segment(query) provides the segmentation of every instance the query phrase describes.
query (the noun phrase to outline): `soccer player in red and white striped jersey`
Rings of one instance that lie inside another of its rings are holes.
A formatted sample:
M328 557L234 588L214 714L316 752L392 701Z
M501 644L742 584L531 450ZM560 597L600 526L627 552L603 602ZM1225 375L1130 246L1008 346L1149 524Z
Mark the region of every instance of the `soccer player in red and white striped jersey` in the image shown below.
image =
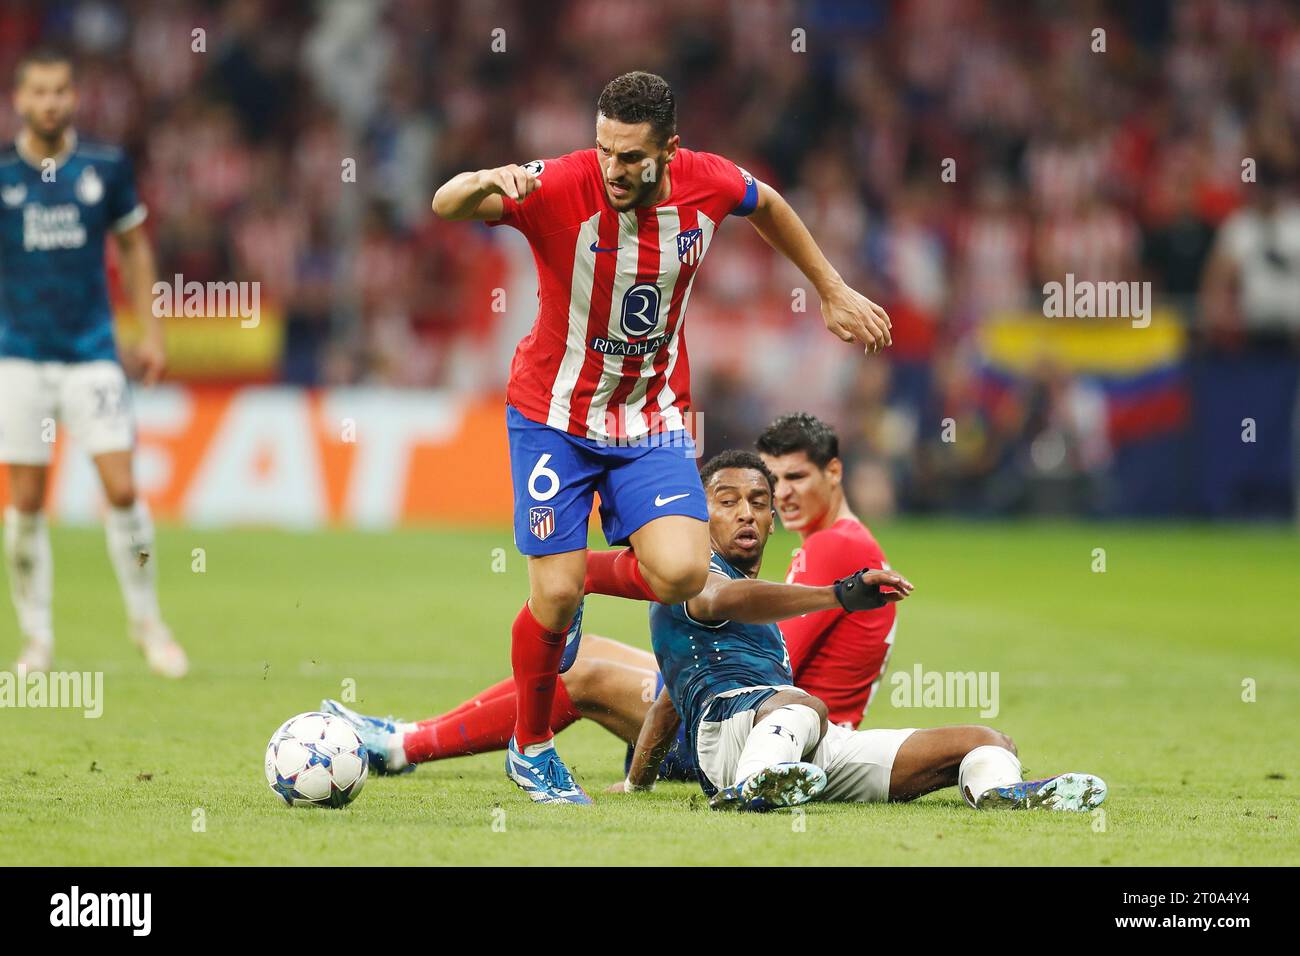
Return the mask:
M759 198L756 180L720 156L678 148L672 164L673 190L668 200L617 212L606 200L607 185L597 150L587 149L525 166L543 184L527 203L505 198L502 217L490 224L513 224L531 238L541 281L538 323L515 353L506 400L527 418L587 439L616 439L683 427L691 403L688 359L682 326L692 285L705 253L726 216L752 214Z
M804 539L786 574L786 583L824 587L863 568L888 569L886 557L870 531L858 520L845 501L838 437L827 424L807 413L790 413L775 420L759 437L755 446L777 478L773 503L786 525ZM830 722L856 730L873 698L893 647L897 623L897 605L891 602L872 610L852 613L840 608L793 617L780 622L795 683L826 704ZM446 713L413 723L356 714L334 701L323 701L320 709L345 717L362 734L377 773L399 772L412 764L505 749L517 718L515 683L508 679L488 687ZM573 667L558 681L550 723L556 734L582 718L589 718L634 745L651 703L664 686L653 654L612 639L588 633ZM680 742L660 766L661 780L695 780L696 769L686 748L684 726Z
M891 344L888 315L842 280L789 205L771 188L721 156L681 148L673 93L662 77L638 71L612 79L597 102L596 147L551 159L462 173L439 188L432 207L445 220L477 219L514 226L532 245L539 276L538 318L515 352L507 390L507 420L515 498L515 541L529 560L530 596L512 628L512 660L519 702L515 734L507 753L507 775L537 802L590 803L555 753L549 722L561 660L575 655L584 593L597 592L676 605L696 596L705 583L709 557L707 510L685 421L692 409L683 326L692 282L727 214L746 216L767 242L796 265L818 292L827 329L846 342L860 342L872 353ZM597 492L606 539L630 549L587 554L587 521Z

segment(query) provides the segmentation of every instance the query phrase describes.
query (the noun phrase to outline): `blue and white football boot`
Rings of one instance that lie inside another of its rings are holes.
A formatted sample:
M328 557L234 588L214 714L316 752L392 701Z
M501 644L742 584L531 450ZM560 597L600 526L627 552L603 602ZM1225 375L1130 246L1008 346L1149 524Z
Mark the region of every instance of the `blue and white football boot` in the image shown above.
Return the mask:
M709 804L712 809L763 812L797 806L812 800L826 787L827 779L824 769L807 762L785 762L760 770L741 783L718 791L711 799Z
M551 804L562 803L587 805L593 803L590 797L578 786L567 768L558 756L552 741L524 748L537 751L532 754L519 751L512 736L508 745L506 759L506 775L535 802Z
M1032 809L1039 808L1060 811L1087 812L1099 806L1106 799L1107 787L1104 781L1095 775L1070 772L1039 780L1020 782L1006 786L992 788L979 795L975 802L976 809Z
M582 621L585 602L585 597L580 604L565 635L565 646L558 670L559 675L568 671L576 660L582 636Z
M400 732L397 720L391 716L384 718L359 714L334 699L324 699L321 703L320 711L342 718L353 728L365 747L371 770L380 775L398 775L414 772L416 764L406 763L399 768L392 767L389 756L389 741L392 736Z

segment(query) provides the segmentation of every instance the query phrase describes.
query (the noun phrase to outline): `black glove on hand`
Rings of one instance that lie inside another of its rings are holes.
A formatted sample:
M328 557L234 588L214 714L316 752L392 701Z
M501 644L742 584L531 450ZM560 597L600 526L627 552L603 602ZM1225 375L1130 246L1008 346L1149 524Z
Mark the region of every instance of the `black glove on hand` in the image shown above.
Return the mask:
M877 609L884 606L887 602L881 593L880 586L865 583L862 576L872 572L872 568L865 568L853 574L835 581L833 586L836 598L842 607L847 611L853 612Z

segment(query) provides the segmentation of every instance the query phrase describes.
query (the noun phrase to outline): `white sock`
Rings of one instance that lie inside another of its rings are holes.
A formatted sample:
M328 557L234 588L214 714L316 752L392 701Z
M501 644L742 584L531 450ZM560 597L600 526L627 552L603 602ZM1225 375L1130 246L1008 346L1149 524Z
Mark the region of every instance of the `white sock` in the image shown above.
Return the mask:
M753 727L738 760L734 783L741 783L760 770L775 764L798 761L817 746L820 736L821 720L819 714L810 707L800 704L788 704L776 709Z
M154 543L154 527L147 508L142 501L137 501L133 506L125 508L110 508L106 520L106 532L109 555L119 583L129 619L132 623L157 620L161 617L156 591L156 568L157 560Z
M386 765L390 771L397 771L403 769L408 763L405 752L404 741L405 733L399 732L388 736L386 744Z
M972 750L963 759L958 770L958 786L969 805L974 807L976 799L985 792L995 787L1005 786L1019 782L1022 778L1020 761L1016 755L1005 748L993 745L983 745Z
M9 505L5 510L4 548L11 595L22 634L29 640L51 647L53 643L52 611L53 565L48 526L43 513L24 513Z

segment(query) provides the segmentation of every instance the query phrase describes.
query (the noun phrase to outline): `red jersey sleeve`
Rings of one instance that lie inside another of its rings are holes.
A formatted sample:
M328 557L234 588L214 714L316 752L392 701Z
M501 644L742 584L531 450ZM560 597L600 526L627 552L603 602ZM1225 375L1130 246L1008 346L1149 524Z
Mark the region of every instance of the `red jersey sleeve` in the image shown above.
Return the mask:
M864 567L862 546L833 527L811 534L793 559L787 582L811 586L826 586ZM807 614L781 623L780 627L785 638L793 673L798 678L801 665L814 655L823 639L849 613L839 608ZM878 549L873 549L867 563L879 568L885 560Z
M758 184L754 177L742 168L719 155L705 152L695 152L694 157L699 166L699 174L714 182L720 197L720 215L731 215L747 216L755 210L758 199Z
M486 221L489 226L511 225L527 236L536 236L566 228L571 218L569 212L577 207L574 197L574 190L579 187L584 169L584 161L589 163L591 150L581 150L556 158L530 161L521 165L539 179L539 187L522 201L502 196L503 214L499 219Z
M827 586L848 572L840 572L845 549L825 539L835 534L830 528L810 536L794 557L786 581L811 586ZM837 608L807 614L782 622L780 626L785 638L793 672L797 680L800 668L816 651L821 640L847 612Z

